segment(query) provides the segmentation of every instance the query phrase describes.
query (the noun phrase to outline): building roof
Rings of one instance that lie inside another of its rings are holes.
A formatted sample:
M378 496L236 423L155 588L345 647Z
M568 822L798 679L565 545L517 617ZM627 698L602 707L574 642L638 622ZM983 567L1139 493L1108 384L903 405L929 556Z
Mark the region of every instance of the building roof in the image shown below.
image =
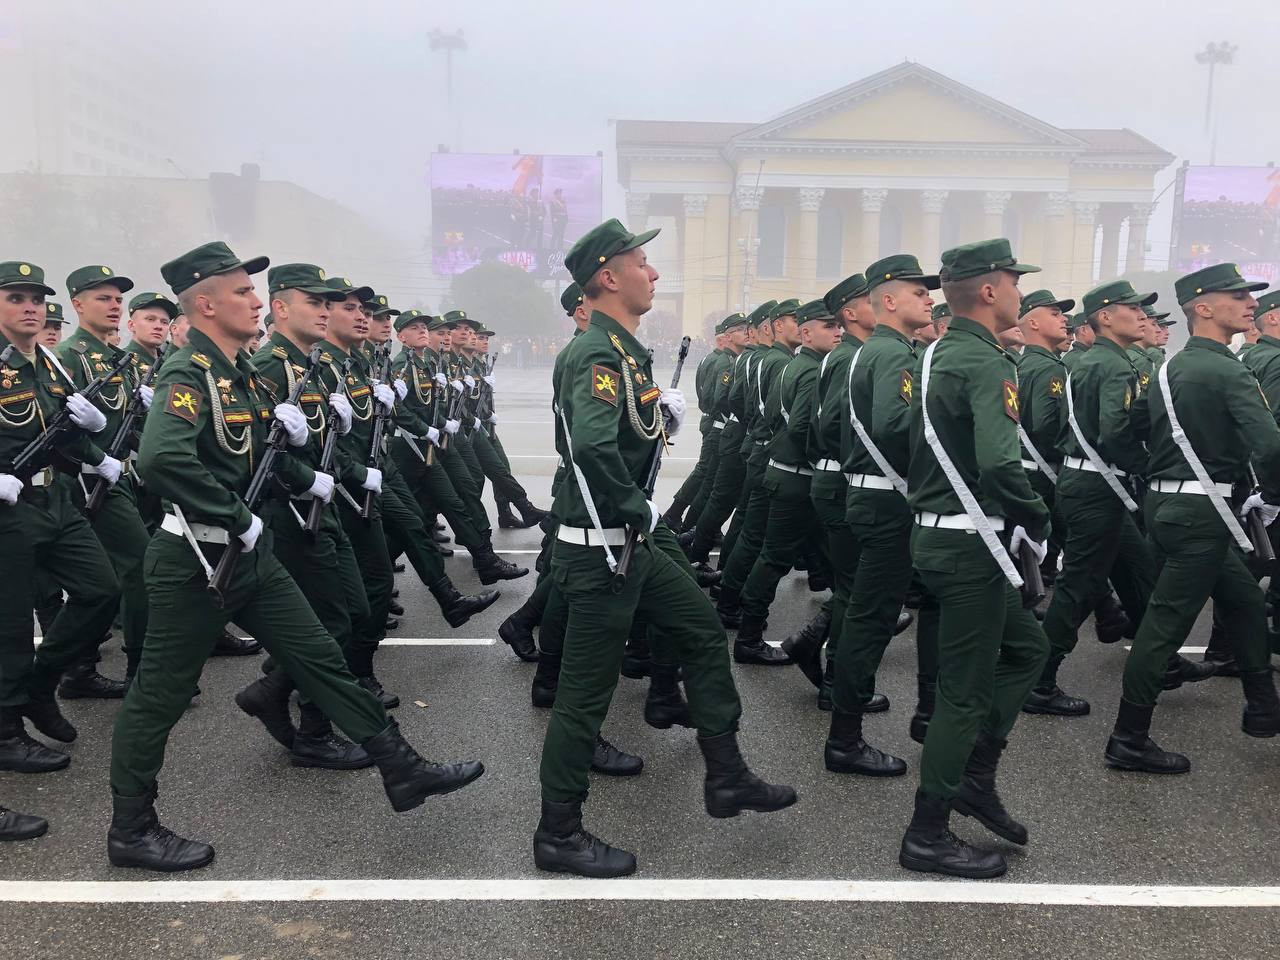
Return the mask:
M736 136L755 127L752 123L628 120L617 120L616 125L617 143L670 144L720 146Z
M1078 128L1063 128L1064 132L1077 138L1086 144L1088 152L1167 154L1165 150L1129 128L1112 129Z

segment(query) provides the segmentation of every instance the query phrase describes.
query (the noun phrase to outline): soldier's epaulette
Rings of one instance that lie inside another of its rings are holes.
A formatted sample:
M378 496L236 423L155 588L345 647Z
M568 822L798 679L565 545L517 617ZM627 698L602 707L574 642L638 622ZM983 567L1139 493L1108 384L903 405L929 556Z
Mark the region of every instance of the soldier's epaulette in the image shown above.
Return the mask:
M191 362L201 367L206 370L210 370L212 366L212 361L205 354L198 352L193 352L190 357Z
M89 348L87 341L79 340L75 341L70 341L66 344L68 349L80 354L84 354Z
M288 354L284 347L278 345L272 348L271 355L279 359L284 360L288 360Z
M322 361L328 363L333 363L333 358L329 353L322 351L320 356Z

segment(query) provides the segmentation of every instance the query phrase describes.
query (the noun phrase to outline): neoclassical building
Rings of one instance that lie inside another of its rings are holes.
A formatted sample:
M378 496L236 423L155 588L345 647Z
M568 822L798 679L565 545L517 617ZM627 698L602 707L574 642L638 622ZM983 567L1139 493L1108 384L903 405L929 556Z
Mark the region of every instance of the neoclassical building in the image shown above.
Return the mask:
M928 268L937 268L940 251L959 242L1008 235L1020 259L1046 268L1033 282L1050 286L1060 295L1079 295L1098 277L1143 267L1155 175L1175 157L1130 129L1063 129L1048 124L918 64L904 63L797 107L765 123L616 121L618 177L625 190L629 228L668 225L650 255L662 273L656 306L676 312L688 332L699 331L708 311L743 309L768 298L812 298L884 254L914 251Z

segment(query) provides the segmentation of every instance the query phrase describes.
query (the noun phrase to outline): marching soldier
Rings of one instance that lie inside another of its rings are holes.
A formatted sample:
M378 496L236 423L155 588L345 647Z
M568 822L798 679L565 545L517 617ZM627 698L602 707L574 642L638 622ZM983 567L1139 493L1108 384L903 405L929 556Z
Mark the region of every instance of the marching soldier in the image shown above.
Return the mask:
M1049 510L1031 488L1021 464L1017 427L1019 411L1014 362L998 345L997 334L1018 322L1018 276L1039 269L1017 262L1006 239L962 245L942 253L942 291L954 314L946 335L925 350L913 419L908 501L916 514L911 546L916 568L941 605L937 702L924 744L914 814L903 840L898 862L907 869L978 878L999 876L1008 868L1003 854L975 849L947 829L951 809L973 817L997 835L1018 844L1027 843L1027 829L1008 814L995 788L996 768L1020 709L1045 660L1048 641L1033 614L1021 604L1019 576L1011 558L1024 542L1043 559L1050 522ZM1012 527L1007 547L997 536Z
M436 766L420 759L373 696L358 686L344 665L341 650L320 624L296 585L270 549L271 533L241 498L260 466L269 422L276 420L295 447L307 443L305 416L290 404L271 405L240 346L256 327L261 305L249 277L267 267L266 257L242 262L223 242L200 246L161 267L189 322L188 345L167 359L156 385L157 409L144 428L139 464L144 481L172 505L149 551L147 586L152 608L141 666L115 723L111 769L113 816L107 851L112 864L171 872L196 868L213 861L212 846L183 838L160 824L154 805L167 736L189 702L205 660L222 623L230 617L255 635L308 696L375 760L394 810L418 807L426 797L458 789L484 773L480 762ZM206 587L227 549L243 554L226 583L220 608ZM298 460L281 467L296 478Z
M1063 353L1062 360L1069 373L1074 369L1075 365L1094 344L1096 337L1093 327L1087 322L1087 318L1083 311L1068 318L1067 327L1072 338L1070 347Z
M700 360L695 372L695 392L701 415L699 427L702 440L696 464L678 490L670 506L664 515L664 521L677 533L682 531L685 513L697 498L709 474L713 476L718 457L718 436L713 425L716 421L711 410L716 380L725 363L726 324L730 318L725 318L714 327L714 347ZM743 317L743 314L730 314L732 318Z
M1114 729L1104 752L1109 765L1123 770L1169 774L1189 772L1189 758L1160 748L1149 735L1151 720L1170 657L1180 648L1210 595L1234 650L1245 694L1242 730L1249 736L1268 738L1280 733L1280 707L1270 666L1263 598L1244 558L1253 547L1239 519L1256 508L1267 523L1280 514L1280 429L1253 375L1233 358L1227 346L1235 335L1253 328L1257 302L1251 294L1267 285L1245 281L1236 265L1224 262L1178 278L1174 289L1192 335L1183 349L1159 369L1157 388L1150 393L1151 438L1145 511L1148 533L1161 561L1159 577L1125 666L1122 697ZM1251 488L1250 463L1262 486L1236 511L1228 501L1235 483Z
M1235 354L1237 358L1243 360L1256 345L1260 337L1260 334L1256 327L1251 327L1243 331L1243 342Z
M46 319L38 341L42 345L51 349L55 348L61 342L63 335L63 328L67 321L64 316L62 305L52 301L47 301L45 305L46 311Z
M1280 419L1280 289L1257 297L1258 303L1254 313L1254 325L1259 329L1259 340L1243 360L1257 379L1270 410ZM1280 577L1272 576L1266 595L1267 601L1273 611L1280 611ZM1280 542L1280 526L1273 525L1268 529L1274 545ZM1223 644L1224 659L1233 659L1228 642ZM1277 614L1273 612L1271 630L1274 647L1276 630L1274 625ZM1223 675L1220 666L1217 673Z
M633 235L614 219L584 234L566 257L566 265L594 308L587 331L577 340L563 369L554 400L564 432L569 474L559 490L553 513L559 525L550 565L569 608L560 680L544 744L541 767L542 815L534 839L534 862L542 869L602 877L634 873L636 858L595 838L583 828L581 812L595 740L616 685L626 636L637 612L676 642L691 711L707 766L704 796L709 814L731 818L744 810L777 811L796 802L793 789L767 784L752 774L739 752L736 735L740 706L729 668L723 629L692 576L649 538L660 521L660 511L640 487L653 447L663 437L663 409L667 407L677 430L684 413L683 399L654 385L647 352L635 337L640 318L651 308L657 273L646 261L643 246L657 231ZM631 530L637 535L626 578L618 593L611 587L617 554Z

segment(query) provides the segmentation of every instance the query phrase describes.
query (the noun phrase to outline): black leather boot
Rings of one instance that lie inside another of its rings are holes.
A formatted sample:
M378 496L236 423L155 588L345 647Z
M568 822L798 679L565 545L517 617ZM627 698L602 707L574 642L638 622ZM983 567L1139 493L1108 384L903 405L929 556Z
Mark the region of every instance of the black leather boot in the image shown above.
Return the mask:
M717 600L715 609L722 625L727 629L735 629L741 626L742 618L739 593L728 591L721 583L719 596Z
M401 622L398 618L392 617L388 617L385 623L384 631L391 632L399 628Z
M122 699L128 687L125 682L110 679L100 674L93 659L87 659L72 664L63 676L57 691L58 697L62 699Z
M896 636L902 633L911 626L915 619L914 615L905 607L900 610L892 635Z
M1099 641L1105 644L1115 643L1131 633L1133 625L1114 594L1108 591L1094 609L1095 621L1095 628Z
M287 749L292 749L297 732L289 712L289 698L294 688L294 683L283 668L277 667L265 674L256 681L237 693L234 698L237 705L242 711L261 722L270 736Z
M149 793L136 797L125 797L113 794L113 819L107 836L108 856L111 864L118 867L135 867L163 872L176 872L200 868L213 862L215 849L210 845L186 839L160 824L154 808L155 789Z
M380 733L364 741L361 745L374 761L382 775L384 788L394 810L403 812L421 805L430 796L450 793L478 779L484 772L484 765L477 760L448 764L435 764L422 759L401 735L397 724L392 722Z
M628 638L625 645L623 658L620 671L623 676L629 679L642 679L651 675L652 669L652 661L647 636L638 634Z
M912 740L920 744L924 743L927 734L928 726L935 708L936 700L936 678L929 675L917 674L917 680L918 700L916 709L910 721L909 734Z
M22 713L19 707L0 707L0 769L23 773L45 773L65 769L70 763L70 755L49 748L34 739L26 732Z
M61 713L56 701L51 698L47 700L31 700L17 708L21 714L31 721L36 730L45 736L63 743L71 743L77 739L77 730Z
M830 579L825 572L813 571L809 571L807 578L807 585L810 592L819 593L829 590L833 587Z
M526 529L539 525L549 514L546 510L537 507L527 499L515 505L522 518L519 528Z
M46 833L48 829L48 822L43 818L33 815L22 814L0 806L0 842L7 841L20 841L36 838Z
M965 769L961 784L952 806L956 812L976 819L994 834L1018 845L1025 845L1028 841L1028 830L1008 814L995 788L996 771L1000 756L1007 744L986 732L980 732Z
M533 706L541 708L551 708L555 702L561 663L561 657L543 652L538 654L538 665L531 685L531 698Z
M429 589L439 604L442 612L451 627L456 628L466 623L472 616L493 604L500 596L499 591L491 590L481 592L473 596L461 594L447 575L434 583L429 585Z
M1088 715L1090 711L1090 704L1086 700L1066 694L1061 688L1055 684L1047 687L1038 686L1030 692L1022 708L1024 713L1070 717L1076 717Z
M736 663L770 666L780 666L790 664L792 660L786 653L767 644L763 639L763 625L757 620L744 621L738 632L734 645L733 658Z
M338 770L349 770L365 768L373 765L373 760L360 746L338 735L333 729L329 719L312 703L302 703L300 707L301 718L290 754L290 763L295 766Z
M824 669L817 699L817 708L823 712L831 712L833 708L833 692L835 661L829 654Z
M1270 738L1280 732L1280 699L1277 695L1273 674L1269 666L1259 671L1242 672L1241 677L1246 703L1243 715L1242 730L1247 735L1260 738Z
M261 644L255 639L234 635L224 628L214 645L211 652L211 656L218 657L231 657L255 655L262 650Z
M385 710L396 709L400 704L400 699L397 695L386 690L371 669L368 675L357 677L357 683L376 697Z
M673 724L689 728L694 726L689 711L688 705L681 691L678 680L679 666L653 664L649 687L644 708L644 719L647 724L658 729L669 729Z
M570 873L591 878L609 878L630 875L636 871L636 859L633 854L613 847L586 831L582 824L580 800L556 803L543 799L541 805L541 817L534 835L534 863L540 869L552 872Z
M519 519L512 510L510 502L503 502L498 504L496 512L498 523L500 529L518 529L522 527Z
M500 637L523 662L537 662L540 657L533 633L533 628L538 623L528 615L523 605L507 617L500 626L498 632Z
M821 651L828 637L831 625L831 609L824 605L815 617L799 631L783 641L781 649L800 669L803 674L815 687L820 689L822 680L822 668Z
M388 611L392 616L400 617L404 615L405 611L404 607L396 601L393 600L388 603Z
M473 565L482 584L488 585L501 580L511 580L520 578L528 574L528 568L520 567L502 559L486 543L473 557Z
M768 784L750 770L740 752L735 731L712 737L697 737L706 765L706 775L704 783L704 799L708 814L716 819L733 817L744 811L771 812L791 806L798 800L794 789L788 786Z
M994 878L1003 875L1008 868L1004 856L995 851L984 851L973 847L956 837L948 828L950 805L944 800L930 796L918 790L915 796L914 814L903 839L899 855L899 864L909 870L978 879Z
M662 519L670 529L678 534L683 528L682 518L688 508L688 504L682 503L678 500L673 502L666 512L662 514Z
M692 566L698 587L702 589L718 588L722 578L722 571L714 569L708 564L704 562Z
M632 755L618 749L598 733L591 762L591 770L603 775L614 776L635 776L643 771L643 760L638 756Z
M835 773L852 774L874 777L890 777L904 775L907 769L905 761L885 753L867 744L863 738L861 713L844 713L837 710L832 713L830 730L824 751L824 761L827 770Z
M1128 702L1122 698L1114 728L1106 746L1105 759L1110 766L1122 770L1161 774L1179 774L1189 772L1191 765L1187 756L1161 749L1149 736L1149 731L1154 705L1141 706Z
M1162 689L1167 691L1180 688L1184 683L1194 683L1208 679L1216 675L1217 667L1212 661L1205 661L1195 662L1175 653L1170 658L1162 680Z
M1215 675L1223 677L1235 677L1240 676L1240 669L1235 659L1234 652L1224 629L1214 624L1203 659L1207 663L1212 663L1215 668Z

